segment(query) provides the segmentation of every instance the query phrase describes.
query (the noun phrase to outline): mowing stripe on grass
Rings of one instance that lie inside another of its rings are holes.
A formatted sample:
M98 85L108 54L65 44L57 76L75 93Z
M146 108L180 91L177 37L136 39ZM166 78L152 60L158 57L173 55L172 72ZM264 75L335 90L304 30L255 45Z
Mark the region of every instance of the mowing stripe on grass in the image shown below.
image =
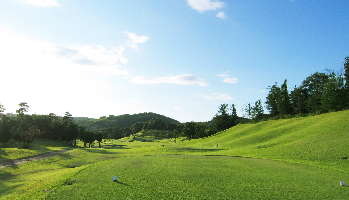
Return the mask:
M283 162L259 159L237 158L222 156L181 156L139 156L117 159L95 164L70 179L73 184L60 187L46 198L51 199L168 199L234 199L238 198L261 199L344 199L349 196L349 188L339 186L339 180L349 180L349 174L338 172L329 172L308 166ZM114 183L112 179L114 175L118 176L118 182Z

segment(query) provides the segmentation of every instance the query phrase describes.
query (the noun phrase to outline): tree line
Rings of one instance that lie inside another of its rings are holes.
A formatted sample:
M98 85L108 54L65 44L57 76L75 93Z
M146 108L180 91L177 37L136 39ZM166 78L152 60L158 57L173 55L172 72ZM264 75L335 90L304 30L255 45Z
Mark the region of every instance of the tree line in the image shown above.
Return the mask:
M8 143L11 139L18 141L22 143L23 148L29 148L31 144L35 138L39 138L48 139L61 142L66 142L76 146L76 139L83 140L85 147L88 143L91 148L91 144L96 140L101 143L103 136L102 134L87 130L86 128L77 124L73 122L72 115L68 112L65 113L65 116L61 117L56 115L52 113L48 115L30 115L24 114L29 111L29 106L26 102L22 102L19 104L20 108L15 112L18 114L4 114L5 109L3 105L0 104L0 142L4 144Z
M326 69L326 73L317 72L307 77L298 88L295 86L293 91L289 92L287 86L287 80L285 80L281 87L278 87L276 82L274 85L268 87L269 93L266 99L266 107L269 112L269 117L280 117L297 115L316 114L344 110L349 108L349 86L348 88L349 80L349 56L345 58L344 65L344 73L343 70L336 73L333 71Z
M202 123L188 122L184 124L182 135L190 139L205 137L227 129L241 123L257 122L263 120L286 118L290 118L296 116L305 116L311 114L319 114L329 112L344 110L349 109L349 56L345 58L344 65L344 69L336 73L333 71L326 69L326 73L317 72L307 77L299 87L295 86L293 91L289 92L286 79L280 87L276 83L273 85L268 87L269 92L266 98L265 107L268 112L266 115L263 105L262 100L258 100L254 103L247 103L244 107L242 111L244 113L243 117L238 117L236 111L236 105L232 104L229 108L229 104L221 104L218 109L217 113L209 123Z
M0 104L0 143L6 143L12 139L23 142L23 146L29 146L34 140L34 138L43 138L71 143L79 139L90 146L96 140L100 143L103 139L118 139L124 137L128 137L142 131L151 130L158 130L153 132L156 137L176 138L182 136L190 140L192 139L206 137L234 126L240 123L255 122L272 119L283 118L289 118L293 116L304 116L310 114L318 114L333 111L349 109L349 55L344 62L344 69L337 73L329 70L325 73L316 72L305 79L299 87L295 86L293 91L289 92L286 79L283 84L279 87L277 83L267 88L269 91L265 103L268 114L265 114L263 104L261 100L257 100L254 104L248 103L243 110L244 116L238 118L235 104L221 104L218 108L217 114L208 122L193 122L182 123L167 117L153 113L144 113L129 115L102 117L98 119L80 118L74 118L68 111L62 118L53 114L45 115L25 115L29 108L26 102L19 103L20 108L16 111L17 115L4 114L4 106Z

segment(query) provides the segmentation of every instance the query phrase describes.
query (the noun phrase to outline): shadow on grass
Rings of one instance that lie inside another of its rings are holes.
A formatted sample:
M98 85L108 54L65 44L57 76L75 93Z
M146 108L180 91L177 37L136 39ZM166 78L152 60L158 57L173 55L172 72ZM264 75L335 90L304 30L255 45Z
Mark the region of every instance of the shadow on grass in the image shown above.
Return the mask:
M175 151L182 152L189 152L187 151L192 152L214 152L219 151L224 149L200 149L188 147L172 148L174 147L171 148Z
M14 184L16 182L15 178L16 176L9 172L0 171L0 197L4 197L6 195L11 194L14 190L15 192L16 188L20 187L24 184ZM10 186L5 183L12 183L12 184L11 186Z
M6 160L10 160L6 158L4 158L4 156L8 156L7 152L5 151L1 148L0 149L0 164L1 162L1 161Z
M90 153L106 154L118 154L118 152L113 152L106 150L103 149L127 149L129 148L119 147L117 148L113 147L107 148L103 147L105 148L95 148L97 149L89 148L83 148L79 149Z
M118 183L122 185L129 186L131 186L127 184L119 181L116 181L116 183Z

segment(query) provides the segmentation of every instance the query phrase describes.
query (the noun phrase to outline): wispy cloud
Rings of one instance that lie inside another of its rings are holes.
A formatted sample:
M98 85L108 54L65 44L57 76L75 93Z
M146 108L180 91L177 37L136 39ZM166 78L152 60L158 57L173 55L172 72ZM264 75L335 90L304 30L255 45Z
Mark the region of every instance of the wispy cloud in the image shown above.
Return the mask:
M56 50L55 51L56 55L60 56L61 57L71 59L74 63L88 65L101 65L99 64L113 65L120 62L124 64L128 62L127 58L123 57L122 52L123 54L124 48L122 46L118 48L114 47L109 47L111 48L107 49L101 45L93 46L95 45L75 45L68 47L56 46Z
M59 7L59 3L58 5L57 1L53 0L26 0L22 1L22 2L32 5L42 7L52 7L56 6Z
M223 19L227 18L226 17L224 12L221 11L217 13L216 17Z
M238 83L238 79L236 78L224 78L223 82L227 83L231 83L234 84Z
M183 75L166 77L157 77L159 78L151 77L146 77L142 76L132 77L130 79L131 82L138 84L155 84L170 83L180 85L194 85L205 86L209 86L209 83L204 80L203 78L199 78L191 74L187 75Z
M216 76L227 77L231 75L224 74L220 74Z
M225 77L223 80L223 82L227 83L231 83L234 84L238 83L238 78L227 78L231 76L227 74L226 74L220 74L216 76Z
M174 109L180 111L181 109L177 107L171 107Z
M127 43L129 43L129 45L128 46L134 49L138 50L138 46L135 44L144 43L150 38L147 36L138 36L134 33L125 32L128 34L129 39L131 39L131 41Z
M213 93L210 95L199 95L202 97L208 100L222 100L226 101L232 100L236 99L227 94L217 93Z
M210 10L216 10L222 8L223 8L224 4L225 3L218 0L187 0L188 5L192 7L194 9L200 12L202 12Z

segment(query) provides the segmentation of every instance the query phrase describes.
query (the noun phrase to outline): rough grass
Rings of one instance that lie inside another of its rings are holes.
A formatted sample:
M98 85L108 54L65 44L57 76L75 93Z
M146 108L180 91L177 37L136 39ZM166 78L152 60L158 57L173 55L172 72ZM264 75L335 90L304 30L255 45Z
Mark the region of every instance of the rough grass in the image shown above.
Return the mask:
M0 144L0 162L3 161L7 160L18 159L31 156L35 156L41 154L49 152L61 150L70 147L68 144L55 142L53 141L40 139L36 139L32 144L30 148L31 149L22 149L22 143L12 141L9 143L5 145L4 144Z

